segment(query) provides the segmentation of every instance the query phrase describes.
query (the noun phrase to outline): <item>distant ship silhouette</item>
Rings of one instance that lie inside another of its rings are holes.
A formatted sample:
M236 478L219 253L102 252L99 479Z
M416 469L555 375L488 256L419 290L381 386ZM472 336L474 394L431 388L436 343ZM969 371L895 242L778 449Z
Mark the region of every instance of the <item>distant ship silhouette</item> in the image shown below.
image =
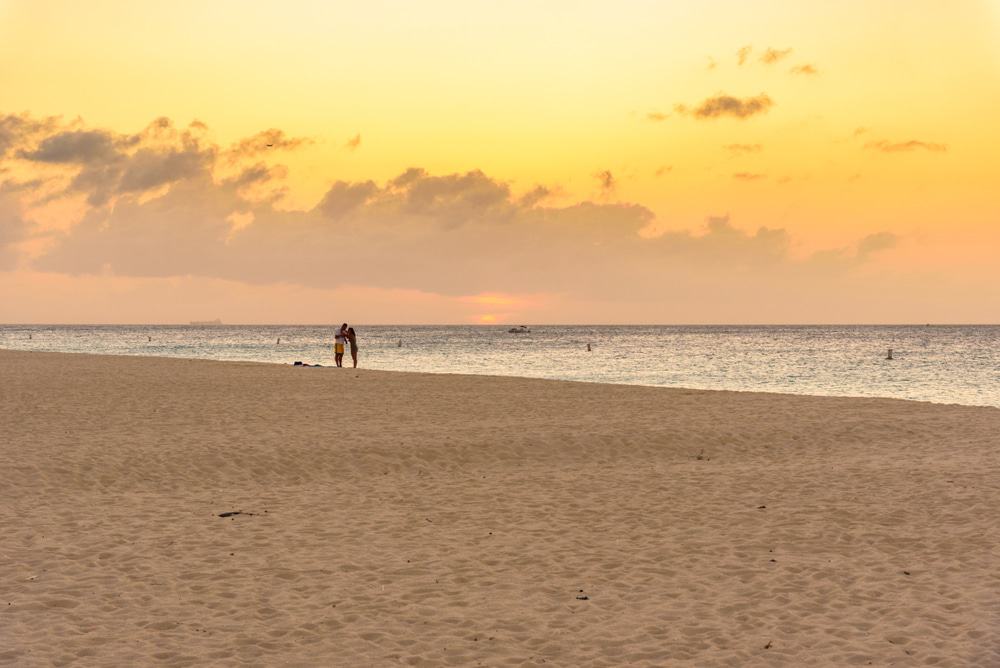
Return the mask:
M188 324L194 326L221 325L222 323L221 319L214 319L216 320L204 321L192 321Z

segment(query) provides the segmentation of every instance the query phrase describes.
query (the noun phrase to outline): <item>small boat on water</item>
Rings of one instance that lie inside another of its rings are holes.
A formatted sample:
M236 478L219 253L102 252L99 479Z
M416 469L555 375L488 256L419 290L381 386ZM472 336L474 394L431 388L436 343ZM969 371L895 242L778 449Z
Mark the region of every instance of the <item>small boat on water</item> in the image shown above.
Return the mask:
M195 326L201 326L222 325L221 319L216 319L209 321L191 321L188 325Z
M521 326L508 329L508 333L515 334L531 333L529 332L531 331L527 326L521 325Z

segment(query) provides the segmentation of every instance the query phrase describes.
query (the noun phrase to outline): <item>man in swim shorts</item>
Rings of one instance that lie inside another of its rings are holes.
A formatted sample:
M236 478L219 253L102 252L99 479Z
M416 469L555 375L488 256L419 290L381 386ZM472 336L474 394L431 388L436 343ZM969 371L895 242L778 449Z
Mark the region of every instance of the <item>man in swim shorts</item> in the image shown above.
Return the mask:
M335 336L335 362L337 367L342 367L343 359L347 337L347 331L348 327L347 323L343 323Z

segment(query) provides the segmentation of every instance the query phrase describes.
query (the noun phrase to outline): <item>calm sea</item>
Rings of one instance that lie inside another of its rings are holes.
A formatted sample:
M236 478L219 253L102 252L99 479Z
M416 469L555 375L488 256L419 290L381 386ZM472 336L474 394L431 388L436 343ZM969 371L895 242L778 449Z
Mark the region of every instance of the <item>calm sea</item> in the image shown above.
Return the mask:
M506 327L479 326L357 326L362 367L392 370L517 376L642 385L848 396L878 396L975 405L1000 406L1000 326L537 326L527 334L509 334ZM297 361L333 365L332 326L42 326L0 325L0 348L12 349L255 361L287 364ZM892 348L894 360L886 360L887 348Z

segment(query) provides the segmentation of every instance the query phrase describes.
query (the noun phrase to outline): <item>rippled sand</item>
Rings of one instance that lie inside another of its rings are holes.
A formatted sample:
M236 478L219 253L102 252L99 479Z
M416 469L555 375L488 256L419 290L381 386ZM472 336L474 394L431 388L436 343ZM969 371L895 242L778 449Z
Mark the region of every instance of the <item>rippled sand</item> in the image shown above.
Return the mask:
M487 665L621 666L1000 665L1000 410L891 401L692 391L503 378L284 367L256 364L0 351L0 662L18 665L280 665L284 666Z

